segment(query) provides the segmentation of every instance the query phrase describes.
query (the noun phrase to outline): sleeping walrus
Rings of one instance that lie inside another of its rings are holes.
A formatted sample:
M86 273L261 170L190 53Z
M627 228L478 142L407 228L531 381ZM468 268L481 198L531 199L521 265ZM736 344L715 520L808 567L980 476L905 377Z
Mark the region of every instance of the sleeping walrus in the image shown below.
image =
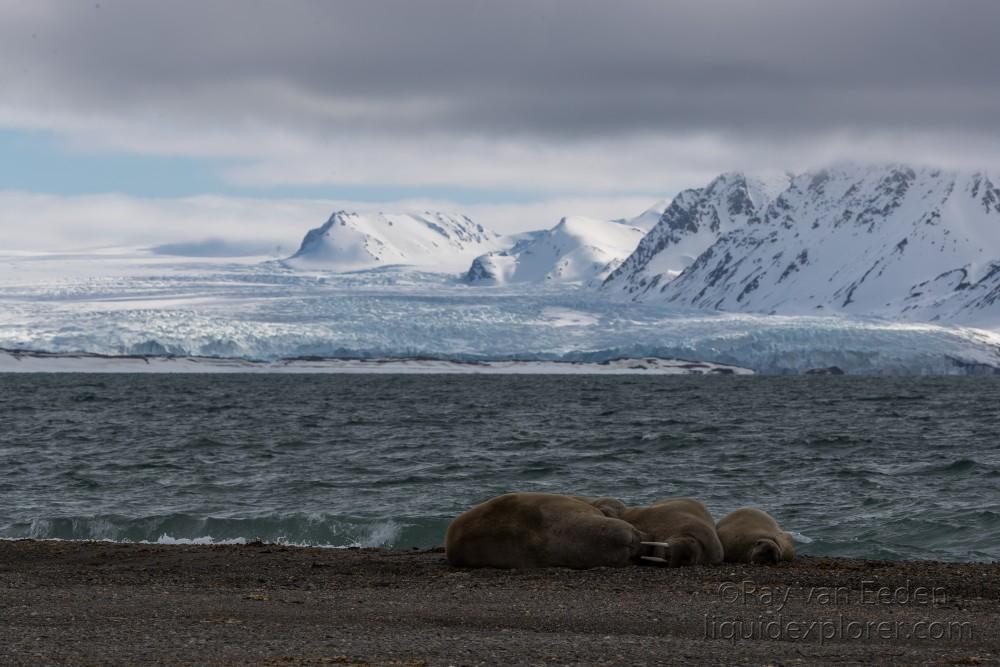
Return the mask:
M622 518L623 513L627 510L627 506L621 501L615 498L611 497L570 496L570 497L594 506L606 516L614 518Z
M614 516L625 510L621 501L609 498L594 499L545 493L509 493L484 502L459 515L448 527L445 546L448 561L455 566L508 568L563 567L580 569L607 566L624 566L639 561L644 550L651 546L640 531L630 524Z
M642 556L642 560L672 567L703 564L717 564L723 561L724 550L716 531L714 518L702 503L692 498L672 498L657 502L647 507L626 508L622 518L647 535L649 539L664 544L655 548L652 555Z
M794 557L793 538L789 533L782 531L775 520L764 511L754 508L743 508L734 511L719 521L717 525L717 532L723 546L726 562L767 563L777 563L783 561L792 561Z

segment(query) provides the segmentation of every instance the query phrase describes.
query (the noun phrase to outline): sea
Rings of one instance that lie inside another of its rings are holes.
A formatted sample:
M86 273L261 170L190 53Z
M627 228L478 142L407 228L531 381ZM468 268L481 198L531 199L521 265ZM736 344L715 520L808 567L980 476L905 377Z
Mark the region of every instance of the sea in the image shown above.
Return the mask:
M881 378L841 376L690 377L686 376L221 375L0 374L0 537L166 543L237 543L253 541L332 547L430 548L442 545L448 521L475 504L511 490L614 496L634 505L674 496L692 496L704 502L717 518L741 506L764 508L796 537L798 553L862 558L991 561L1000 559L1000 378Z

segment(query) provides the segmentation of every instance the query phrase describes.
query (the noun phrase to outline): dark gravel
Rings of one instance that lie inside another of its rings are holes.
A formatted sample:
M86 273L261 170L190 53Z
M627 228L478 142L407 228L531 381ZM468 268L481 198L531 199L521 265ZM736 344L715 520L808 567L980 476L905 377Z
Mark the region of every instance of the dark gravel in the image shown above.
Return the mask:
M447 564L441 551L330 550L258 545L232 546L170 546L77 542L0 541L0 665L417 665L868 664L1000 665L1000 565L870 561L805 557L792 564L773 567L727 566L666 569L647 567L577 571L555 569L527 571L457 570ZM909 588L909 600L878 601L870 591L877 587ZM738 618L751 638L728 639ZM811 621L818 623L805 638L800 636ZM785 634L779 641L767 637L778 629Z

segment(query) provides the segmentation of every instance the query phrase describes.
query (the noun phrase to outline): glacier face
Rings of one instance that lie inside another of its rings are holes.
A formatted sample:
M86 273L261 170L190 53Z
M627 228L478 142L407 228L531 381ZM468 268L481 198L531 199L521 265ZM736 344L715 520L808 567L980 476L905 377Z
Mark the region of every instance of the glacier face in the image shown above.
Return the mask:
M1000 366L1000 336L976 329L830 315L784 316L699 311L672 305L615 300L593 289L569 285L472 287L453 276L392 268L345 274L314 274L294 271L276 262L211 264L205 261L169 264L160 258L138 255L131 257L0 258L0 347L103 353L199 355L264 359L303 356L424 356L455 359L555 359L593 361L613 358L656 356L731 364L769 373L795 372L836 365L851 373L946 373L987 372Z
M500 236L465 216L436 212L417 214L361 213L337 210L322 227L309 230L299 249L286 263L293 268L339 272L362 270L391 265L430 266L440 270L457 272L466 269L473 257L498 247Z
M789 314L836 312L909 320L963 323L994 328L1000 325L1000 190L987 173L964 174L926 168L844 166L801 175L763 208L756 206L704 248L686 268L671 277L659 269L672 264L704 224L704 209L711 214L728 204L728 212L749 210L747 206L733 206L726 193L675 200L679 204L695 201L694 215L687 206L668 219L672 206L631 257L607 280L606 289L622 291L633 298L706 309Z
M155 374L170 373L203 374L254 373L277 374L376 374L519 375L525 374L566 375L753 375L753 370L727 365L658 358L623 358L592 362L536 361L509 360L505 361L465 361L419 358L295 358L261 362L230 358L187 356L182 357L125 355L109 356L78 353L64 353L0 350L0 373L106 373Z
M544 283L548 282L579 283L600 282L626 257L633 252L645 233L642 228L615 221L606 221L578 216L564 217L553 229L531 233L519 240L509 249L487 253L475 259L466 275L469 284L504 285L514 283Z

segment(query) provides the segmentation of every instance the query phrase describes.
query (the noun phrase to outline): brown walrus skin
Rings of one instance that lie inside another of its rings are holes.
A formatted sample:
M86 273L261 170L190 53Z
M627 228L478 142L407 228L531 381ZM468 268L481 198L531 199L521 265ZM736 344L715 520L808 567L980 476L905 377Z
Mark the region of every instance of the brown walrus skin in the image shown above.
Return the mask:
M615 498L609 497L569 496L582 501L595 507L599 510L606 516L614 518L621 518L628 507L621 501Z
M716 531L714 519L708 509L700 502L691 498L670 498L655 503L649 506L628 508L621 517L637 528L651 540L668 544L664 547L657 547L652 554L642 560L673 567L706 564L717 564L723 561L724 551Z
M629 523L605 514L620 511L621 502L607 498L594 499L545 493L511 493L493 498L462 513L448 527L445 546L448 561L455 566L509 568L562 567L580 569L608 566L624 566L637 562L643 549L644 535Z
M776 521L764 511L754 508L741 508L731 513L717 523L717 533L723 545L726 562L735 562L773 564L784 561L792 561L795 556L793 538L789 533L782 531Z

